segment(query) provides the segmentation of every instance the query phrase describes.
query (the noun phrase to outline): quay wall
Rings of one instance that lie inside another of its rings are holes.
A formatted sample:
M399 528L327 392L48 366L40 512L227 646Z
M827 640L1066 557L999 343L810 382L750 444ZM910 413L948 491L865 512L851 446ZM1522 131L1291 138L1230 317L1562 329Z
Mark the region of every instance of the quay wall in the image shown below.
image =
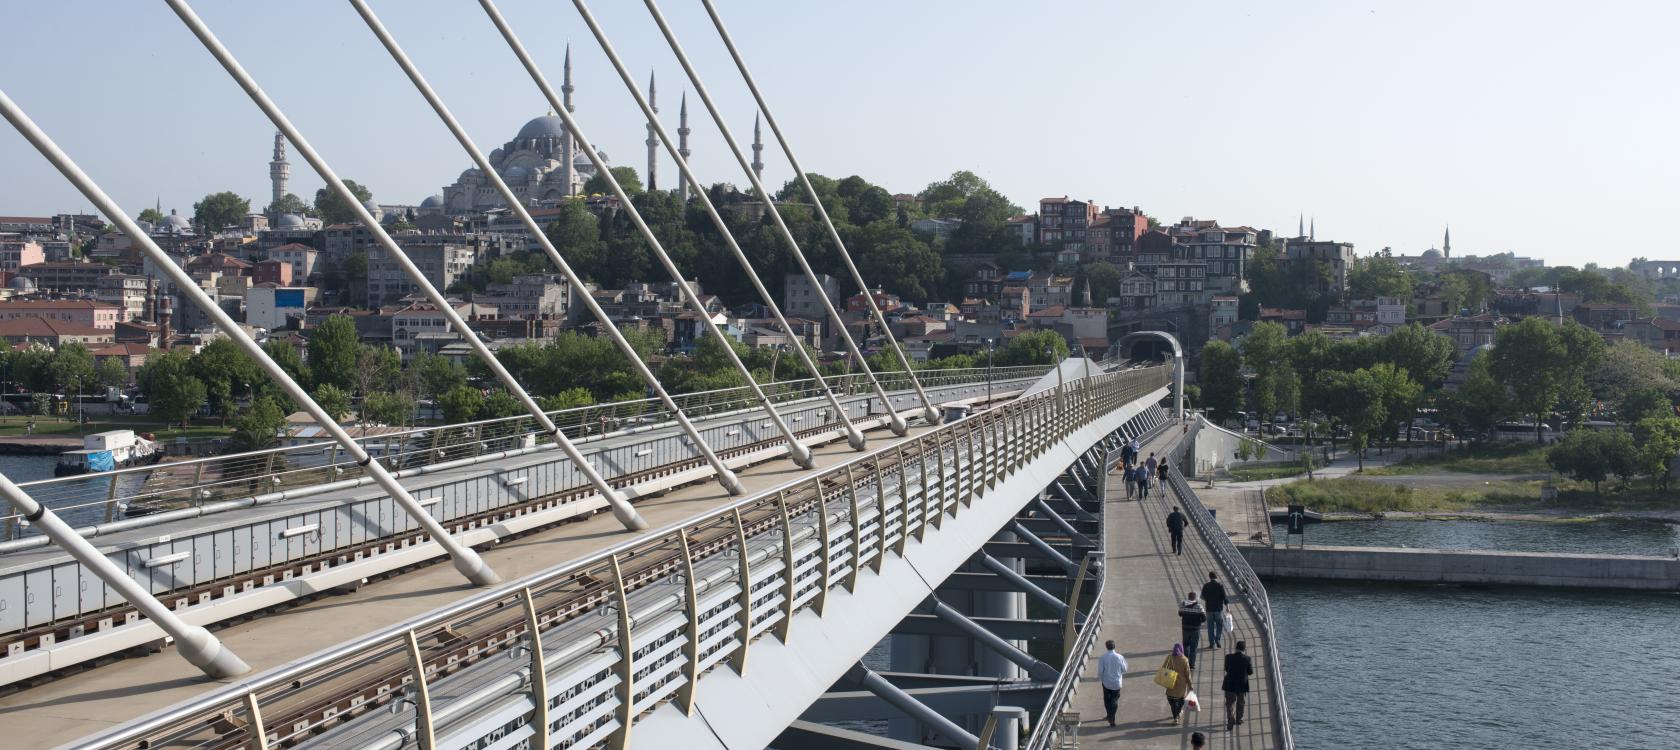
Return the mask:
M1559 587L1657 591L1680 591L1680 559L1669 557L1397 548L1317 546L1295 547L1240 546L1243 555L1261 578L1283 578Z

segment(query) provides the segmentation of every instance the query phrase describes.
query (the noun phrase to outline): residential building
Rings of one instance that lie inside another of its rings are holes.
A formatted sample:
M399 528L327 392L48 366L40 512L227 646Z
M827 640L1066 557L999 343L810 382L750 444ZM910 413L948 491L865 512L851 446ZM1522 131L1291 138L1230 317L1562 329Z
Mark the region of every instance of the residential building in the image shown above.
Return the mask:
M1135 270L1126 274L1120 279L1118 292L1119 308L1123 311L1139 311L1155 307L1155 281L1152 276Z
M789 273L784 278L784 297L781 310L786 318L801 317L825 321L828 317L827 307L822 303L825 298L838 309L840 302L840 289L838 281L828 274L819 274L815 277L819 285L815 285L802 273Z
M887 293L877 287L871 294L874 299L876 307L884 314L890 313L904 307L902 300L894 294ZM845 308L848 312L861 313L869 313L869 308L865 294L861 292L847 299Z
M1130 208L1106 209L1090 223L1084 260L1091 261L1106 261L1117 264L1123 269L1129 266L1135 256L1137 239L1148 231L1148 218L1136 207Z
M1025 214L1009 218L1006 222L1006 229L1009 233L1017 238L1021 245L1028 246L1038 243L1037 234L1038 230L1039 218L1037 214Z
M1340 297L1346 293L1348 274L1355 260L1353 243L1326 241L1319 241L1305 236L1286 240L1284 255L1285 262L1290 265L1309 263L1323 264L1328 268L1324 278L1315 277L1318 292Z
M27 239L6 239L0 241L0 272L18 273L23 266L43 263L47 260L42 246L38 241Z
M503 319L545 319L566 320L571 312L571 286L563 274L527 274L513 277L509 282L489 284L485 295L474 295L474 301L496 306Z
M1206 265L1199 262L1170 261L1156 266L1154 275L1156 305L1161 306L1181 306L1199 305L1207 303L1206 274Z
M114 274L101 277L97 280L94 297L98 301L118 307L118 321L125 322L146 317L151 290L151 280L143 275Z
M1258 230L1248 227L1225 228L1216 225L1198 228L1179 242L1183 248L1183 259L1205 263L1208 289L1217 293L1241 295L1247 291L1245 276L1246 267L1257 246Z
M421 351L435 353L445 345L462 339L462 332L453 330L443 312L429 302L416 302L391 312L392 331L391 335L392 343L406 361ZM469 323L479 318L496 319L500 312L493 306L451 300L453 310Z
M1680 356L1680 321L1659 317L1652 317L1633 320L1623 323L1622 330L1627 339L1636 341L1667 357Z
M1234 323L1238 320L1239 297L1230 295L1214 295L1211 299L1208 326L1208 330L1211 335L1217 335L1221 329Z
M1453 338L1463 352L1477 348L1492 345L1498 328L1506 324L1506 319L1494 312L1476 315L1451 318L1437 322L1429 327L1433 331Z
M1040 243L1047 245L1059 244L1082 254L1087 246L1089 225L1096 219L1098 210L1094 203L1069 199L1064 196L1059 198L1045 198L1040 201Z
M1006 274L1003 268L994 262L986 261L977 265L973 276L965 284L965 297L980 299L995 299L1002 286L1003 280Z
M81 343L91 349L113 344L115 335L114 328L99 328L69 321L34 317L14 318L0 317L0 342L13 345L33 343L39 343L55 349L70 343Z
M18 271L19 275L30 280L38 291L64 294L82 292L98 288L99 280L104 277L121 273L118 268L101 263L77 262L42 262L24 266Z
M307 281L314 272L319 254L318 250L311 246L299 243L290 243L271 249L266 253L269 260L284 262L290 265L291 279L300 283Z
M284 287L292 285L294 279L290 262L271 260L257 261L253 266L251 277L253 284L262 284L266 283Z
M245 291L245 309L246 321L249 325L273 331L293 327L294 323L301 325L307 316L307 311L315 291L311 288L281 286L270 283L261 283Z
M441 290L446 289L469 273L478 259L476 248L470 244L454 241L458 236L402 233L396 238L400 247L431 285ZM387 257L385 250L377 244L367 247L367 298L370 305L391 304L418 290L416 286L396 259Z
M949 218L924 218L910 222L911 231L937 239L947 239L964 224L961 219Z
M0 321L13 321L37 319L85 327L109 332L114 330L122 310L116 305L86 300L10 300L0 304Z
M1030 311L1039 310L1059 305L1065 306L1073 303L1073 277L1035 272L1029 278L1027 284L1030 295Z

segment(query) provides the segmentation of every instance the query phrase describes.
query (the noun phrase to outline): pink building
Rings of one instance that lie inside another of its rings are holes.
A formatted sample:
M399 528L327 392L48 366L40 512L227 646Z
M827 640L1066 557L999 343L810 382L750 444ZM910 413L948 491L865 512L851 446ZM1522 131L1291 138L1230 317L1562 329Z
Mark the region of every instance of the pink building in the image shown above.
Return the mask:
M25 265L36 264L45 262L45 256L43 248L39 243L31 240L9 240L0 242L0 271L16 273Z
M123 309L113 304L83 300L11 300L0 303L0 321L35 319L64 322L106 331L114 331Z

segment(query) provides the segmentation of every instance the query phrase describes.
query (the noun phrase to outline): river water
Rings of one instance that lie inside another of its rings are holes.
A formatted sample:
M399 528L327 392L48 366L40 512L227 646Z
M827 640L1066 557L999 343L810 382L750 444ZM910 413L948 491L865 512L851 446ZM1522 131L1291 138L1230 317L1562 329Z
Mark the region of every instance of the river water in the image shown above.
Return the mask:
M36 498L54 509L65 521L73 526L98 523L105 520L106 508L102 501L108 497L110 478L94 474L56 486L49 492L36 491ZM33 455L0 455L0 472L15 483L20 483L53 478L57 457ZM134 494L143 483L146 472L125 474L118 492L124 495ZM11 509L0 502L0 517L11 515ZM35 532L31 529L22 533L31 534Z
M1300 748L1639 748L1680 747L1680 639L1674 625L1680 618L1680 595L1550 589L1275 581L1267 584L1276 619L1295 737ZM1674 544L1674 526L1658 522L1630 521L1561 523L1393 522L1338 522L1308 528L1309 541L1327 544L1662 554Z

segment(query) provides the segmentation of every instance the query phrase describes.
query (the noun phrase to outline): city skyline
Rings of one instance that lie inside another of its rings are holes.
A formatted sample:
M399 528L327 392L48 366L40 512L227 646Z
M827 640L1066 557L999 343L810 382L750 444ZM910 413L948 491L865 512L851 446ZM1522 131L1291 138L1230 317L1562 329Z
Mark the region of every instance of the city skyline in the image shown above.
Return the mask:
M1187 215L1290 232L1301 212L1317 225L1317 237L1353 242L1363 256L1389 246L1401 255L1439 246L1443 226L1453 225L1456 255L1513 251L1559 265L1625 265L1629 258L1673 256L1663 247L1608 250L1587 245L1565 228L1586 223L1654 234L1670 193L1660 176L1680 164L1680 149L1657 133L1680 106L1645 93L1680 57L1659 38L1669 7L1625 5L1585 17L1562 6L1343 6L1315 3L1270 10L1228 5L1213 13L1076 3L1035 10L939 3L908 6L791 7L745 1L719 4L808 169L832 176L860 175L895 192L913 192L960 169L973 170L1030 212L1042 196L1063 195L1113 206L1139 206L1165 224ZM265 206L273 130L161 4L96 3L100 10L31 6L13 11L28 33L0 53L0 83L133 214L155 203L187 213L205 193L232 190ZM342 175L369 186L380 202L417 204L470 165L345 3L304 3L282 18L227 3L203 2L196 7ZM492 148L547 108L474 4L429 2L376 7L483 148ZM579 120L598 148L641 173L645 124L575 13L563 3L506 2L504 10L552 78L568 42L577 61ZM0 132L1 212L26 215L85 210L87 204L10 129ZM749 140L755 109L696 2L664 7L740 140ZM689 86L640 6L593 8L638 76L657 71L669 102ZM696 111L692 162L704 181L745 183L708 118ZM291 191L308 200L322 182L294 155ZM775 186L792 176L774 143L766 149L766 178ZM667 161L660 187L670 187L676 171ZM675 127L675 107L665 107L664 124Z

